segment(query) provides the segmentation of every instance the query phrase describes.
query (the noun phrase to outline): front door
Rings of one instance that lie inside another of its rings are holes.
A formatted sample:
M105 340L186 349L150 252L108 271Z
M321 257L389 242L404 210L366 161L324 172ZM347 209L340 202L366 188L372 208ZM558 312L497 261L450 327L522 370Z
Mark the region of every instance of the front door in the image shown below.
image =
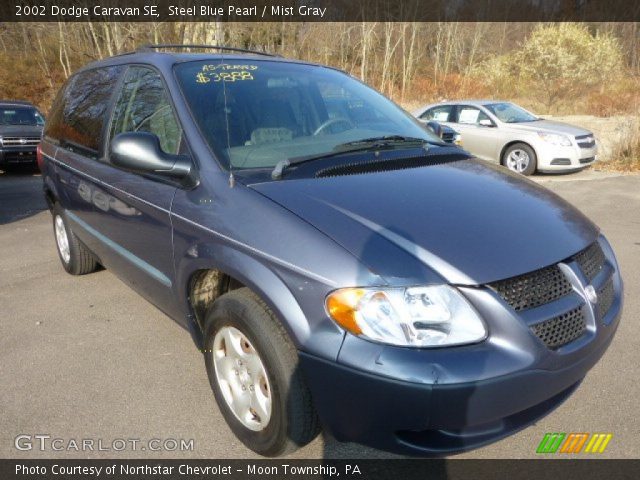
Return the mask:
M140 131L152 133L158 136L161 146L166 153L179 153L182 141L182 131L177 120L161 77L155 69L139 66L130 66L125 73L121 88L116 96L107 137L105 160L101 165L100 178L104 180L103 190L93 203L101 215L100 230L106 239L106 247L115 251L116 255L110 255L113 270L120 274L123 280L163 310L175 317L179 315L172 290L174 278L172 235L170 211L176 187L150 178L113 167L109 161L109 141L119 133Z
M496 161L495 154L498 137L498 130L487 114L477 107L466 105L460 105L457 110L456 123L451 126L460 133L462 138L463 148L480 158L487 160Z

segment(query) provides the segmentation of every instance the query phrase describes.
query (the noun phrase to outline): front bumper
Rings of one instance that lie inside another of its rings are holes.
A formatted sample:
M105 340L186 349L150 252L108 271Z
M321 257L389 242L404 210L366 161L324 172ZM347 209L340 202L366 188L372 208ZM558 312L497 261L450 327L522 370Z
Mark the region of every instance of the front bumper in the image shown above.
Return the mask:
M532 334L526 323L515 311L510 311L495 293L485 288L459 287L489 325L489 337L483 342L473 345L434 349L403 348L378 344L347 334L336 362L301 353L301 367L310 387L317 410L327 430L339 441L351 441L398 453L425 456L438 456L470 450L506 437L545 416L570 396L590 369L598 362L612 341L622 312L622 280L609 248L603 240L609 261L608 266L592 281L597 285L611 270L615 293L610 308L583 336L556 350L552 350Z
M0 146L0 167L10 165L37 165L36 146Z
M537 156L538 170L544 172L571 171L584 168L594 163L598 157L598 149L596 145L591 148L581 148L576 144L566 147L553 145L547 142L539 141L534 146Z

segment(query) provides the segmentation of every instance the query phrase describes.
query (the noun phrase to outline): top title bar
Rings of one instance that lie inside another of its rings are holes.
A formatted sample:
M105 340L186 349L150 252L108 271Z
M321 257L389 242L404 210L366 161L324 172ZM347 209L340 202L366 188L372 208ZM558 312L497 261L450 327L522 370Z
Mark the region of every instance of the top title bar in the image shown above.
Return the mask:
M633 22L640 21L640 0L286 0L274 1L254 0L210 1L184 0L17 0L9 1L0 11L0 22L84 22L88 21L131 22L199 22L205 21L238 22L323 22L382 21L408 22L417 21L453 21L472 22L481 21L514 22L528 21Z

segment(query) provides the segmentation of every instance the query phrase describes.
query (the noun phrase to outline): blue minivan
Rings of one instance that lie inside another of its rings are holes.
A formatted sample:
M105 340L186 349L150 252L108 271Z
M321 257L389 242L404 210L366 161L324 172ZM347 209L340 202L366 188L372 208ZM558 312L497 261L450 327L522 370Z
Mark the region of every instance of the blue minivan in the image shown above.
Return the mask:
M558 196L517 174L475 158L431 133L394 103L351 76L333 68L223 47L192 53L167 45L150 47L87 65L65 83L51 109L39 150L46 196L52 215L57 249L63 268L72 275L88 274L103 265L190 332L203 355L213 393L230 428L247 447L264 456L280 456L308 443L323 429L340 441L354 441L390 451L423 456L443 455L476 448L514 433L547 414L569 397L612 342L622 311L622 281L614 253L596 225Z

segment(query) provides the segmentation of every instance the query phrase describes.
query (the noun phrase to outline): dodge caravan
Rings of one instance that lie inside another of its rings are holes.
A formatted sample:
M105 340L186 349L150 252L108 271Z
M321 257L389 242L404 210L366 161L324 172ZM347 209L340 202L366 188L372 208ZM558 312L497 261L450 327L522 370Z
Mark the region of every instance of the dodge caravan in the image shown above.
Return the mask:
M567 202L516 173L478 159L435 136L388 99L347 74L325 66L221 47L188 54L175 47L154 46L87 65L68 79L51 108L39 153L58 255L65 271L78 276L104 266L190 332L203 355L213 394L230 428L247 447L264 456L280 456L310 442L322 428L339 440L358 442L390 451L422 456L436 456L473 449L509 435L542 418L570 396L612 342L622 311L622 280L613 250L596 225Z

